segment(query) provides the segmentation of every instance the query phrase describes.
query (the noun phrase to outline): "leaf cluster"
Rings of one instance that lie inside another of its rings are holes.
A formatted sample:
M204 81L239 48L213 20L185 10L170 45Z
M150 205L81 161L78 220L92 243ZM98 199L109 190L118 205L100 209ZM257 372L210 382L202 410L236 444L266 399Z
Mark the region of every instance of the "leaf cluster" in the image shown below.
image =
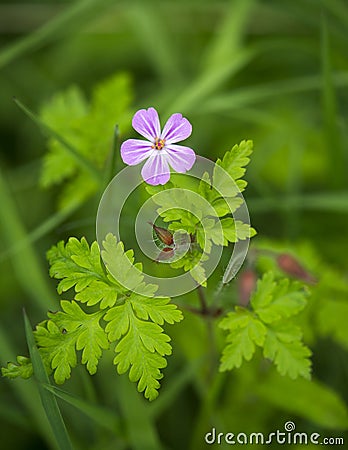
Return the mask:
M272 254L285 254L292 255L313 279L310 288L311 294L308 302L308 306L304 312L301 323L306 335L306 340L314 343L316 339L325 338L329 338L338 345L345 349L348 349L348 329L346 325L346 319L348 312L348 284L344 274L336 267L322 260L314 246L307 242L292 243L291 247L283 243L262 239L254 247L258 253L257 268L261 271L272 271L278 277L285 275Z
M42 106L40 113L40 120L58 135L64 137L64 141L74 150L75 155L68 151L67 146L54 136L48 137L48 151L45 155L40 179L42 187L50 187L64 182L59 199L59 206L62 208L81 203L96 191L98 187L98 181L80 162L79 157L87 162L98 171L104 167L109 155L114 151L112 131L117 125L123 133L129 126L131 116L130 105L132 95L129 77L125 74L119 73L97 85L92 92L91 100L88 101L82 90L76 86L72 86L53 96L51 100Z
M247 182L242 179L246 170L245 166L249 163L253 147L253 142L244 140L239 145L235 145L230 151L226 152L222 160L218 159L214 167L212 177L206 171L198 183L192 182L186 183L181 176L172 176L172 181L163 186L147 187L148 192L153 195L152 199L158 206L157 212L164 222L168 223L168 229L173 232L180 230L186 231L191 237L191 245L189 251L179 260L170 264L174 268L183 268L191 273L192 277L201 285L206 286L206 278L203 262L208 259L213 245L224 246L253 237L257 233L250 225L239 220L235 220L232 215L243 203L240 193L245 189Z
M78 355L90 374L96 373L99 361L104 350L112 346L116 354L114 364L120 374L129 371L130 380L138 383L138 388L150 401L157 397L160 385L159 381L163 376L161 371L167 364L166 357L172 353L170 338L163 330L164 323L173 324L182 320L182 312L167 298L154 296L158 286L144 283L141 264L134 264L133 251L124 251L123 243L117 241L114 235L108 234L103 244L103 257L106 267L102 263L100 250L96 241L90 247L86 239L70 238L67 243L61 242L50 250L47 255L50 266L50 275L59 280L57 290L61 294L73 288L75 292L74 301L61 300L61 311L48 313L48 319L38 325L34 333L37 345L46 367L53 375L56 383L60 384L70 377L72 368L78 364ZM9 363L8 367L3 369L3 375L12 378L18 377L29 378L33 372L29 358L17 357L18 364ZM107 268L117 268L117 279L111 275ZM132 292L136 288L141 289L142 295Z
M224 371L240 367L244 359L250 361L255 352L257 346L262 348L264 357L274 362L278 371L282 375L288 375L292 380L300 376L309 379L311 363L309 359L311 352L303 343L301 330L294 320L298 313L304 309L307 303L306 292L300 283L292 282L285 278L275 281L273 273L268 271L258 282L256 290L251 297L251 310L237 306L234 311L229 313L219 324L220 328L228 332L227 344L223 351L221 361L220 370Z

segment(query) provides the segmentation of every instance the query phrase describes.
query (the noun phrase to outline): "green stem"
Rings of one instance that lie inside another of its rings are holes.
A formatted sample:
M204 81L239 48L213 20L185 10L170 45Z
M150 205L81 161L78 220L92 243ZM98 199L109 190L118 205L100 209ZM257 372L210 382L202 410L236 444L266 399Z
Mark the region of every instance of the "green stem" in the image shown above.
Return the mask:
M106 171L107 177L106 175L106 180L104 184L106 185L112 180L115 175L117 168L117 156L118 152L117 152L119 144L119 136L120 136L118 123L117 125L116 123L114 131L113 140L113 141L110 153L107 164L108 168Z
M207 337L208 353L210 362L209 364L208 381L210 382L214 375L216 371L216 367L218 359L216 348L216 343L214 331L214 318L212 315L213 310L209 307L206 298L204 289L202 286L198 286L197 291L201 307L200 314L205 317L205 321L207 329Z
M197 292L201 307L201 311L200 311L202 315L206 315L208 311L208 306L203 287L200 284L197 289Z

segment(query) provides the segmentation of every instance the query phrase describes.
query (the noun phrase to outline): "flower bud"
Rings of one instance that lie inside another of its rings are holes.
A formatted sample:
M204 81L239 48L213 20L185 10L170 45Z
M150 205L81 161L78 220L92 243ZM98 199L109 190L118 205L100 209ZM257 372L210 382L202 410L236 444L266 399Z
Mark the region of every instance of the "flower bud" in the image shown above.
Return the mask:
M297 278L305 282L313 284L316 280L310 273L306 271L303 267L292 255L283 253L285 254L280 254L277 258L277 263L279 268L284 272L288 274L293 277Z
M164 228L156 226L156 225L150 222L148 223L153 227L153 231L154 229L156 235L161 242L168 246L173 244L173 237L172 233L168 230Z

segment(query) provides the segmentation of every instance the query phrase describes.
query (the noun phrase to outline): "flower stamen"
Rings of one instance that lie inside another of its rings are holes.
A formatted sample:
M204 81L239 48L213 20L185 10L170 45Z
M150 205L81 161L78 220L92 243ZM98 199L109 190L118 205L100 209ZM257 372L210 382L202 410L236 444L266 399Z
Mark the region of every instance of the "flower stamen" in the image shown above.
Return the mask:
M157 137L155 139L154 145L152 145L152 148L159 150L162 150L163 149L165 145L165 140L163 139L161 139Z

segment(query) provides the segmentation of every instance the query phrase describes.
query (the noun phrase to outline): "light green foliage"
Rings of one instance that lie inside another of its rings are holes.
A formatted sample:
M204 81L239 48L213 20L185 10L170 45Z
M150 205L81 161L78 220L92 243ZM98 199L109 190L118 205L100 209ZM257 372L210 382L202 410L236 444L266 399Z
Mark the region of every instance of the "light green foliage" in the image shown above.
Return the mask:
M248 362L254 354L255 350L255 345L262 346L264 343L267 330L264 324L249 311L237 307L235 312L231 312L221 321L220 326L223 330L228 330L229 334L227 338L227 345L224 349L221 360L220 371L232 370L235 367L240 367L244 358Z
M193 245L191 249L181 258L171 264L171 267L176 269L178 268L182 268L186 271L189 271L193 279L202 286L206 287L207 283L205 271L202 263L208 259L208 255L206 253L202 253L197 247Z
M213 171L212 179L206 171L200 181L194 180L189 182L184 179L174 175L171 180L163 186L146 186L147 191L152 195L152 199L158 206L157 211L163 220L168 223L168 229L173 232L182 229L186 231L191 237L192 244L189 252L179 260L171 263L171 267L176 269L181 268L190 272L193 278L202 286L206 286L206 275L202 263L208 259L213 245L222 246L227 246L231 243L251 238L256 234L255 230L247 224L235 219L231 216L238 208L244 200L237 194L246 188L247 182L241 179L245 172L253 146L252 141L242 141L239 145L235 145L231 150L226 153L222 160L218 159Z
M50 102L43 106L41 112L40 117L44 123L54 128L56 131L65 135L67 140L76 148L82 148L82 143L78 131L78 125L82 118L87 115L88 107L85 97L81 90L77 86L72 86L65 91L57 94L52 98ZM76 171L76 165L72 158L62 145L53 139L49 141L49 153L45 156L43 168L41 176L41 182L44 188L60 182L67 178L71 177Z
M82 354L81 363L85 364L90 374L96 373L97 369L98 361L102 354L102 350L108 348L109 344L104 330L100 325L100 320L103 315L103 311L99 311L95 313L86 314L76 302L61 301L61 305L62 311L55 313L48 313L49 320L43 324L38 326L35 335L38 346L49 355L51 362L51 366L54 371L54 379L59 384L63 383L65 379L70 378L71 368L76 366L77 361L76 350L82 350Z
M223 351L220 369L221 371L230 370L235 367L240 367L243 359L250 360L255 352L256 346L262 347L264 356L274 362L280 374L290 376L293 380L299 376L310 378L310 351L302 342L302 334L300 329L292 320L307 304L305 292L299 283L290 283L286 278L275 282L273 273L269 272L264 275L262 279L258 281L257 288L251 298L252 310L236 307L234 311L229 313L220 323L221 328L228 331L227 344Z
M282 319L285 319L297 314L305 307L307 302L304 293L301 289L301 284L296 282L290 283L288 279L282 279L276 282L274 280L274 276L271 272L264 275L263 279L258 281L257 289L251 299L251 303L261 320L266 323L272 323Z
M305 242L299 243L292 243L291 247L281 243L267 240L262 240L258 242L257 249L261 252L265 249L267 249L265 254L260 253L258 260L258 266L259 270L264 271L268 270L273 272L277 277L283 275L282 271L277 265L276 260L272 252L276 254L286 254L293 255L302 267L310 274L314 281L310 284L310 295L307 307L302 318L301 325L307 341L315 342L316 338L328 337L344 348L348 348L348 328L346 325L346 319L348 315L348 284L343 273L336 268L322 261L314 247Z
M144 283L140 264L134 264L133 251L124 251L123 243L116 240L115 236L108 234L103 244L103 260L108 270L104 269L98 244L94 241L90 247L86 239L70 238L66 244L60 242L49 251L47 255L51 267L50 272L51 276L60 280L57 288L59 293L75 288L75 301L61 300L61 311L48 313L48 319L38 325L34 333L41 356L49 372L53 372L56 383L60 384L70 377L72 368L76 366L79 360L77 352L81 352L81 363L85 365L90 374L96 373L99 360L103 351L116 341L115 348L116 355L114 362L119 373L129 372L130 381L138 382L138 388L150 401L157 397L162 375L161 371L167 364L165 357L171 354L170 338L163 330L164 323L173 324L182 320L182 313L171 303L169 298L153 297L159 286ZM32 374L31 361L23 357L17 357L18 364L9 363L8 367L3 369L3 374L10 378L20 377L27 378ZM132 291L133 287L141 290L141 295ZM77 302L85 303L86 312ZM117 280L110 273L117 273Z
M237 144L228 152L226 152L222 160L218 159L216 165L224 169L232 178L236 183L240 191L243 191L247 185L246 181L241 179L244 175L246 171L245 166L249 164L250 160L250 156L253 150L253 142L250 140L247 141L243 140L238 146ZM215 175L220 175L218 168L215 168L213 178L214 182L213 184L216 189L220 191L220 188L225 194L225 189L224 185L225 179L221 180Z
M30 358L23 356L17 356L16 363L9 362L7 367L2 368L2 375L10 379L14 379L15 378L20 377L24 379L27 379L31 377L33 373L33 369L32 364Z
M234 243L240 240L244 240L252 237L256 235L256 231L251 227L249 225L237 220L236 222L233 218L226 218L221 220L221 225L223 230L224 240L224 245L226 245L230 242Z
M148 305L143 305L141 296L131 294L129 301L110 309L105 316L105 320L109 322L105 329L111 342L118 340L115 350L117 354L114 361L120 374L124 373L130 369L129 376L130 380L138 383L139 392L145 391L144 396L151 400L157 397L160 385L158 380L163 376L160 370L168 364L164 356L171 354L172 350L169 343L170 339L163 331L162 327L158 325L158 322L162 324L166 321L173 323L182 319L181 314L170 305L166 305L170 299L161 299L156 306L152 315L149 311ZM150 316L153 321L149 321Z
M102 169L110 153L115 150L112 148L114 128L117 124L123 134L129 127L131 112L129 108L132 97L129 76L120 73L98 84L92 93L92 97L89 102L80 88L73 86L64 91L57 94L41 108L40 120L60 135L80 154L89 161L98 169ZM64 145L51 137L48 142L48 152L45 156L41 176L41 186L48 187L66 181L61 193L59 201L60 207L66 207L70 205L81 203L97 190L98 184L87 170L79 166L78 162L67 150Z
M133 265L134 261L133 250L124 251L124 247L122 242L117 242L116 237L109 233L103 243L104 250L102 250L102 255L104 263L111 273L117 273L117 277L118 283L122 286L126 286L128 290L139 288L141 284L142 291L146 286L143 282L142 267L141 263ZM153 295L157 291L157 286L149 285L150 291L145 295Z

